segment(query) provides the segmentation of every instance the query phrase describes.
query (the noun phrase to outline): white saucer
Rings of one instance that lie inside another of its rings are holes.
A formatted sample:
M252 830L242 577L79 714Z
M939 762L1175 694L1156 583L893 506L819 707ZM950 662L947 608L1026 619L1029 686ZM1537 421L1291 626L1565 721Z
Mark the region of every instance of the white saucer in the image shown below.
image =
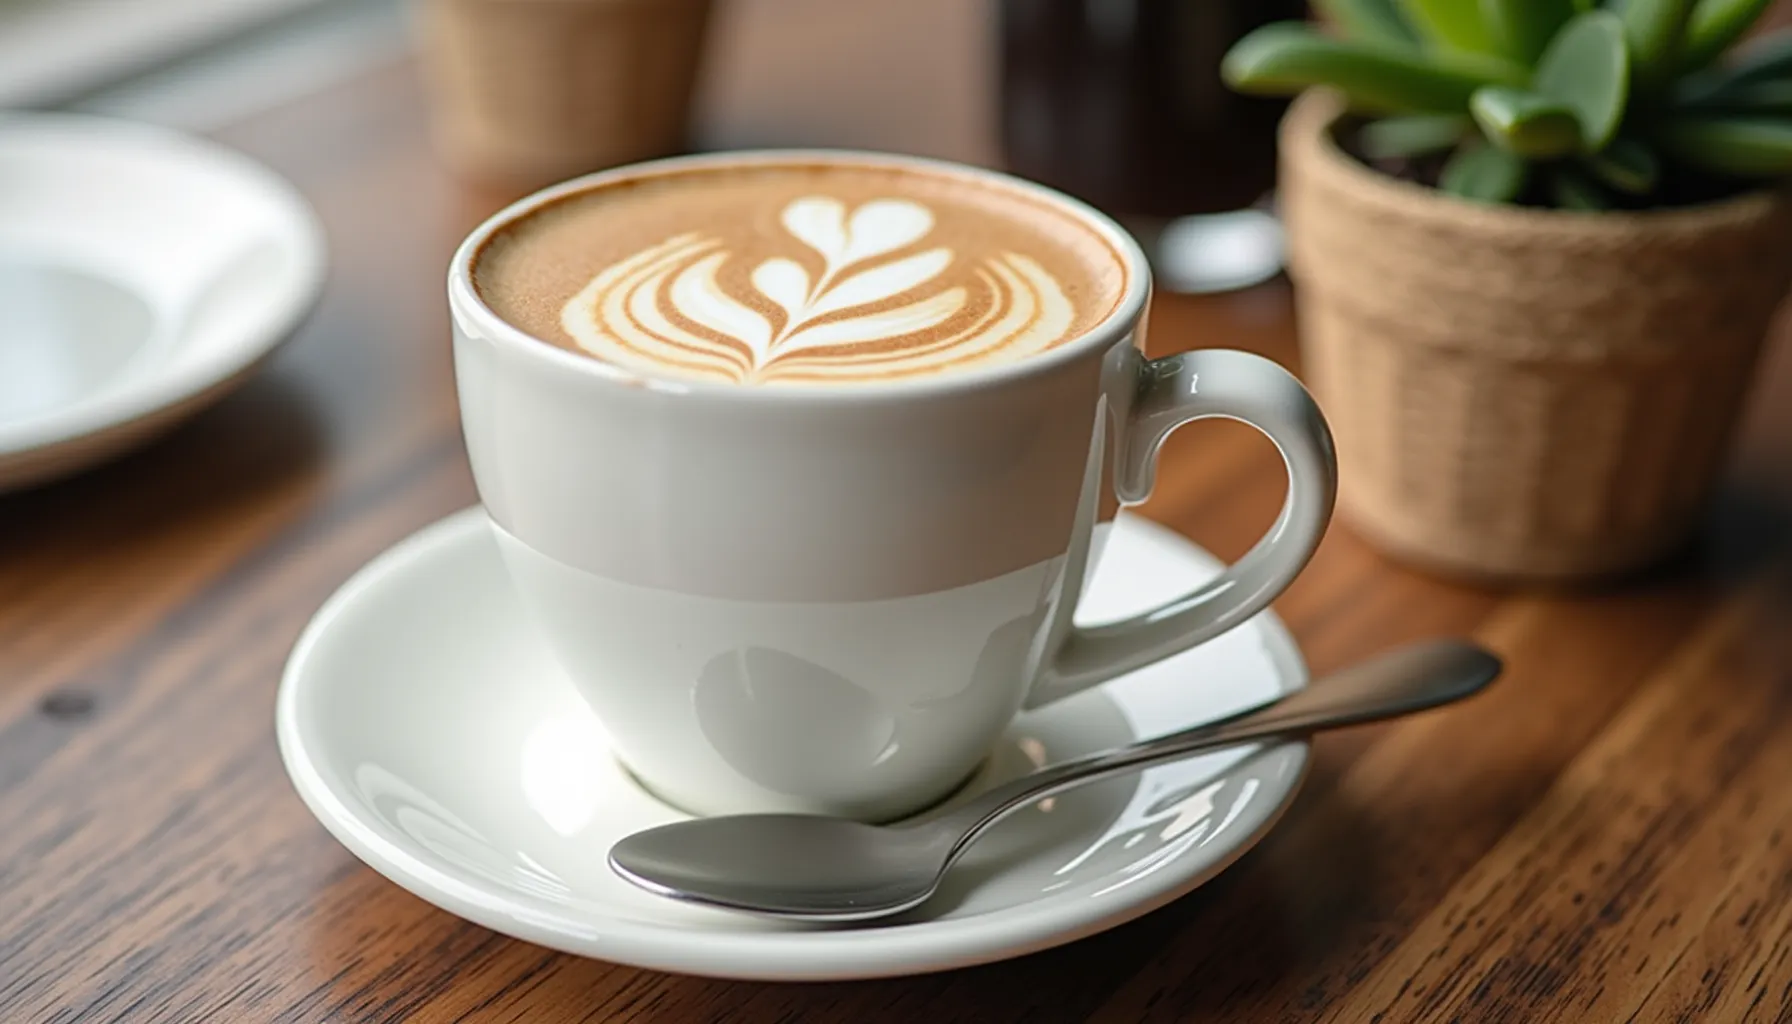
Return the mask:
M10 114L0 118L0 492L64 475L147 440L222 395L287 337L314 303L324 278L324 245L312 211L287 183L250 159L218 145L150 126L85 116Z
M1295 793L1308 757L1305 743L1226 751L1071 792L1013 816L973 847L936 900L902 917L870 925L802 925L700 908L648 895L613 875L604 862L609 845L627 833L684 817L645 794L609 757L600 727L542 647L508 587L483 511L472 508L428 527L371 562L326 603L299 640L285 672L278 701L277 734L289 775L314 814L356 855L395 882L438 907L503 933L568 952L677 973L775 980L844 979L916 973L970 965L1048 948L1128 921L1187 892L1227 866L1266 833ZM1050 762L1185 726L1266 701L1305 682L1300 655L1279 621L1267 614L1190 653L1020 718L1012 725L973 789ZM1097 618L1116 617L1186 590L1215 571L1215 560L1177 535L1140 519L1123 519L1112 538L1089 599Z

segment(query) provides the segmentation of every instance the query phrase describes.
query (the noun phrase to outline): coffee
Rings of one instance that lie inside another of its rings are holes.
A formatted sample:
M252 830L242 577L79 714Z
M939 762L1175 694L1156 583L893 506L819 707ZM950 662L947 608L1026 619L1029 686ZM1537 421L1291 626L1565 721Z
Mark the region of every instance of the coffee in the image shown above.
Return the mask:
M502 318L535 338L646 375L749 384L800 384L869 382L954 372L1024 359L1081 336L1116 309L1126 289L1127 263L1108 238L1073 212L1026 190L957 171L809 161L650 171L548 202L496 232L474 258L473 281L479 296Z

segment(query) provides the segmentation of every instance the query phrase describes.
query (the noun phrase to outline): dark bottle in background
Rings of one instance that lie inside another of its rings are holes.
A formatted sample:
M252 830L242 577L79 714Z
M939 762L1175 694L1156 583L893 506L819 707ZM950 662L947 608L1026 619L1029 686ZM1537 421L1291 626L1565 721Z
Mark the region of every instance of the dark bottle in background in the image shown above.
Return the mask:
M1218 77L1221 58L1233 42L1262 23L1306 17L1305 0L1000 0L1001 122L1005 161L1011 171L1077 196L1122 220L1145 243L1167 284L1194 291L1237 286L1271 275L1280 265L1280 230L1262 210L1231 217L1189 217L1248 210L1274 188L1275 128L1286 100L1239 96ZM1204 252L1183 251L1197 242L1213 251Z

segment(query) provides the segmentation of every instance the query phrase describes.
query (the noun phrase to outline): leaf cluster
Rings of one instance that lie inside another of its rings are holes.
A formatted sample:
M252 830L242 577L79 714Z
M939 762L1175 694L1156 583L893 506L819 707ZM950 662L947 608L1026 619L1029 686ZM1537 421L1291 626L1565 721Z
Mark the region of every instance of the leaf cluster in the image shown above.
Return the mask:
M1266 25L1238 41L1224 58L1223 75L1234 88L1250 93L1287 94L1315 85L1336 88L1367 120L1356 141L1364 155L1374 161L1432 161L1439 189L1468 199L1496 203L1524 202L1579 210L1665 205L1718 187L1728 192L1792 175L1792 29L1735 46L1771 0L1314 0L1332 31L1293 21Z

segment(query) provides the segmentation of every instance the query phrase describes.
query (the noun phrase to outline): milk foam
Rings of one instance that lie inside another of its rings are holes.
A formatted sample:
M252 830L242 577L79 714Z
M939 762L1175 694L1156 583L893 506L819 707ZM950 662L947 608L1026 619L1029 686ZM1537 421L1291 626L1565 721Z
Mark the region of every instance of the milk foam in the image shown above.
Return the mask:
M470 267L475 291L496 315L538 340L647 377L684 378L730 385L827 385L933 376L1026 359L1083 336L1118 308L1130 284L1125 247L1078 210L1043 193L965 170L796 155L789 159L693 162L690 166L647 167L546 199L500 225L479 243Z
M805 247L820 257L821 270L813 276L799 260L783 255L760 260L747 278L756 295L735 295L718 282L718 269L739 257L722 241L699 232L682 233L605 267L561 309L561 325L585 352L620 366L741 383L792 382L932 373L956 364L1008 361L1041 352L1067 339L1078 319L1062 283L1031 258L1008 250L976 255L924 244L937 219L929 206L907 198L878 198L851 208L837 198L812 194L785 204L778 218L790 248Z

